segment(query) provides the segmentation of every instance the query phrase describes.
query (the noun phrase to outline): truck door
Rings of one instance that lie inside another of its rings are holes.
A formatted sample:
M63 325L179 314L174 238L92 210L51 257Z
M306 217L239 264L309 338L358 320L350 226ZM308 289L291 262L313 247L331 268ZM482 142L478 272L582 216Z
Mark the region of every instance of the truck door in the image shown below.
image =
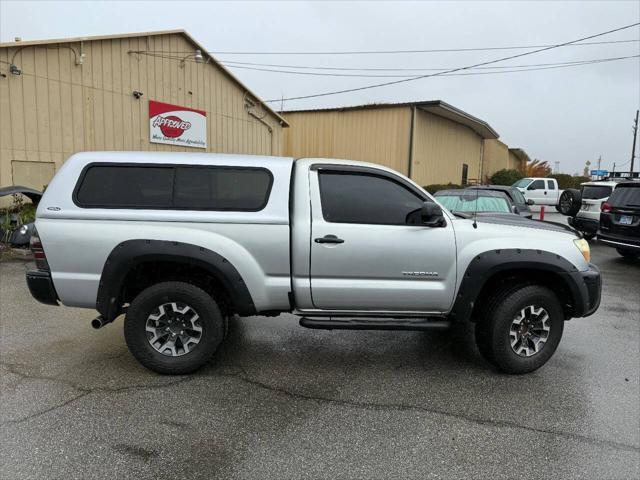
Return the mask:
M456 277L456 251L454 231L449 219L445 227L427 227L423 225L408 225L405 220L408 213L420 208L428 197L404 179L391 173L373 168L335 165L313 165L310 174L311 214L312 218L310 271L312 300L315 308L326 310L405 311L443 312L452 306Z
M527 188L527 198L534 200L535 204L540 205L549 203L547 198L548 194L547 187L544 180L538 179L532 182Z

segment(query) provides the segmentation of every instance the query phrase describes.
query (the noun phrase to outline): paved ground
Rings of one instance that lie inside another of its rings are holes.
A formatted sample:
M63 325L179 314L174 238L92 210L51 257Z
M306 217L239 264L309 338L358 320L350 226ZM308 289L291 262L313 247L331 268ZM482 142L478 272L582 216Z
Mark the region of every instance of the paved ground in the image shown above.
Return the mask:
M228 341L212 365L192 377L162 377L145 370L125 350L121 320L97 332L88 326L93 312L36 304L29 296L23 279L24 263L0 263L1 387L0 410L0 457L2 478L139 478L256 478L637 478L640 474L640 294L640 265L626 262L610 249L594 244L593 257L605 275L602 307L594 317L568 322L558 352L546 366L533 374L515 377L499 374L479 358L467 328L446 333L309 331L299 327L294 317L239 319L233 323Z

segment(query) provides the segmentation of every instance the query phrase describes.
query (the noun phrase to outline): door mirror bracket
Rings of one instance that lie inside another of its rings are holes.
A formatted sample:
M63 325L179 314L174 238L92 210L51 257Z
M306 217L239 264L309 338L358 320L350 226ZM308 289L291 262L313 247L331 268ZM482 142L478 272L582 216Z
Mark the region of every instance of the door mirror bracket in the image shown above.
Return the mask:
M421 221L424 226L433 227L442 227L446 226L446 221L443 214L441 207L433 202L427 201L423 203L420 211L421 215Z

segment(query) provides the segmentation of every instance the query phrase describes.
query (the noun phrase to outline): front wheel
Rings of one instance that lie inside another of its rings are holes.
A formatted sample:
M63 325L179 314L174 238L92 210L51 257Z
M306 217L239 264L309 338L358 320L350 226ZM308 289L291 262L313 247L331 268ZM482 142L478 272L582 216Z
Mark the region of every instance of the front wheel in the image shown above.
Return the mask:
M508 287L495 293L487 303L481 318L477 321L475 331L476 341L481 353L488 361L507 373L520 374L532 372L546 363L554 353L561 339L564 325L564 315L560 302L554 293L547 288L537 285L526 285L518 287Z
M127 312L124 325L125 339L131 353L143 365L149 369L162 374L182 374L191 373L210 361L224 337L225 329L225 320L215 300L207 293L195 286L184 282L163 282L152 286L142 291L133 301Z

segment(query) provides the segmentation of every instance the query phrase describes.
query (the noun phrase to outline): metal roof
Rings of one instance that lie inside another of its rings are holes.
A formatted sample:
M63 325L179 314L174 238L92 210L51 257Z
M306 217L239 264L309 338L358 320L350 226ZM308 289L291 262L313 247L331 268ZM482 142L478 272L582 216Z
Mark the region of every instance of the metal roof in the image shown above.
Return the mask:
M514 154L519 160L525 162L525 163L530 161L530 158L528 154L521 148L509 148L509 152Z
M408 107L415 107L438 116L445 118L466 126L473 130L484 139L495 139L499 138L498 133L487 123L441 100L434 100L430 101L423 101L392 103L376 103L352 106L311 109L281 111L280 113L284 115L298 113L329 112L387 108Z
M73 43L127 38L178 34L183 36L197 48L201 50L202 54L210 59L208 63L212 63L219 68L240 87L250 94L263 105L265 109L278 119L282 126L287 127L289 126L288 122L277 112L264 102L237 78L224 66L217 60L199 43L187 32L183 29L175 29L173 30L167 30L147 32L104 35L38 40L0 43L0 48L19 48L29 46L35 46L51 44Z

